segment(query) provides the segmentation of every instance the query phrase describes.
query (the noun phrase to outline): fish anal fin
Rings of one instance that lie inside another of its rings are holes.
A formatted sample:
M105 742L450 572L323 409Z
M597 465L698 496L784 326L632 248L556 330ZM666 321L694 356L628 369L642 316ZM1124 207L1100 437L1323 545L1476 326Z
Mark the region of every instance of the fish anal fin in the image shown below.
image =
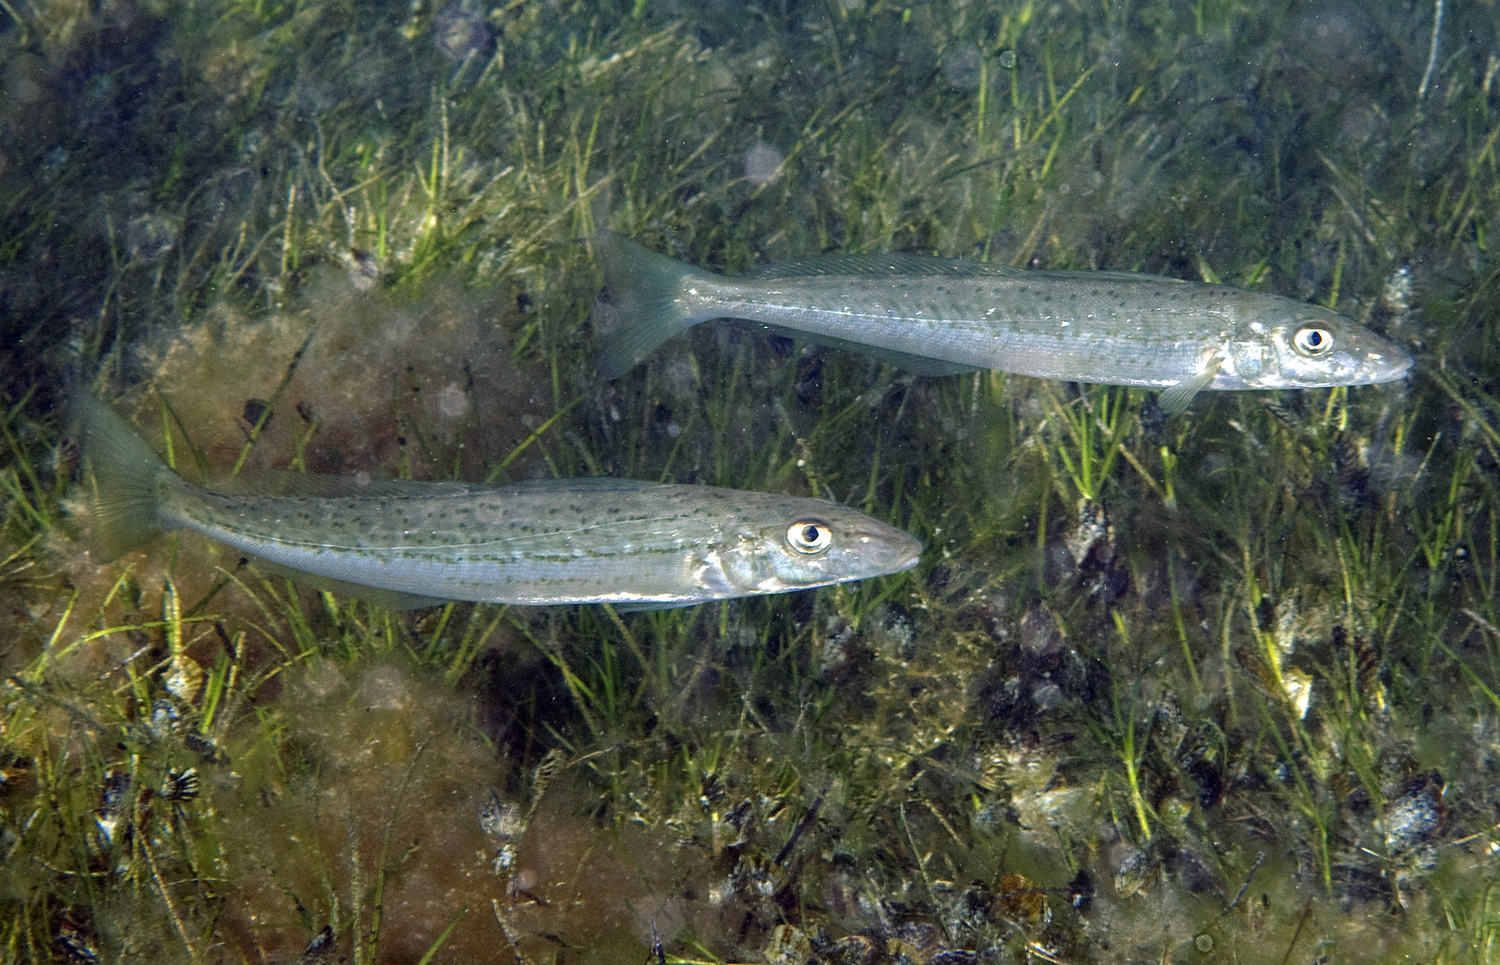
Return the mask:
M429 597L410 593L348 582L275 563L260 557L252 557L255 567L268 575L282 576L303 587L323 592L327 592L395 610L407 610L440 605L455 601L449 599Z
M913 374L926 377L932 377L971 373L980 370L976 367L943 359L918 355L838 338L756 321L743 321L744 326L759 332L768 332L798 341L809 342L827 348L831 348L869 356Z

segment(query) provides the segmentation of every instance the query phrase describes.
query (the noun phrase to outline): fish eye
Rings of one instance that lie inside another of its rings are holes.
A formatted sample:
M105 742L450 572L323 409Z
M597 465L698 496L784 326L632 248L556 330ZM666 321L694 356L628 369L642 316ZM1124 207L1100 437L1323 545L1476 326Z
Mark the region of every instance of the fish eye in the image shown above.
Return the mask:
M788 528L786 536L788 543L799 552L805 554L815 554L824 552L831 546L833 539L832 529L825 523L814 519L796 521Z
M1313 326L1308 326L1297 329L1293 337L1293 344L1298 353L1304 356L1315 358L1326 355L1332 350L1334 343L1333 333L1329 329Z

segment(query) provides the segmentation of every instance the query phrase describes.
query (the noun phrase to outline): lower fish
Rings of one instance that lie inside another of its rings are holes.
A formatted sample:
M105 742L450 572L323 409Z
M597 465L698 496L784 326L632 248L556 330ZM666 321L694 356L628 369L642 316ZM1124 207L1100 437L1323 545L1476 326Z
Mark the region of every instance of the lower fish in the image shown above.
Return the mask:
M594 313L601 374L614 379L633 367L672 336L714 317L747 320L777 333L868 354L922 375L938 375L988 369L1041 378L1165 389L1161 403L1170 412L1181 412L1201 390L1312 388L1377 383L1403 378L1412 362L1406 351L1351 319L1317 305L1225 286L1123 272L1026 270L984 263L900 254L822 256L773 265L738 279L712 274L649 251L618 234L606 231L595 240L609 298Z
M313 585L405 608L456 599L532 605L611 603L637 609L683 606L714 600L785 592L896 573L916 564L922 544L900 530L839 504L817 499L699 486L607 479L552 480L497 487L442 482L368 481L316 475L278 474L273 494L255 494L243 480L222 488L198 486L177 475L108 405L87 398L77 405L80 447L92 474L92 534L102 557L113 558L160 531L189 528L273 565L302 574Z

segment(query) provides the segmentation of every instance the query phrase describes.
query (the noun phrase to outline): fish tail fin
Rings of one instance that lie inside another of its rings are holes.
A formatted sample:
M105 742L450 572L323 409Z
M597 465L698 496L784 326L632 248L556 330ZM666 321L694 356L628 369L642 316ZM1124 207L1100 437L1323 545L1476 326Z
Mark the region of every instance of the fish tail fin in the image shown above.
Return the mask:
M603 269L610 302L597 304L592 319L599 347L599 370L606 379L615 379L632 368L667 340L703 320L684 305L680 297L684 282L697 276L707 280L713 277L687 265L648 250L619 234L605 230L596 238L596 247Z
M90 539L101 560L114 559L159 532L163 527L160 512L160 496L163 479L176 479L172 471L125 420L104 403L87 395L80 395L75 405L75 418L78 428L80 449L92 476L89 501L91 512Z

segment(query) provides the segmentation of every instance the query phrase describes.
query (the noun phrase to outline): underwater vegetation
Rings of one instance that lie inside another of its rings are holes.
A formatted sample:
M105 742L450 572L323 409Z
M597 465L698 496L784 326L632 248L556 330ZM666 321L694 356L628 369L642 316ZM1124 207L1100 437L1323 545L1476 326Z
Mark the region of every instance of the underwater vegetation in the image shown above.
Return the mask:
M1492 960L1500 925L1500 275L1490 251L1500 204L1500 43L1492 4L993 3L323 3L30 2L0 2L0 797L0 959L17 962L987 963L991 962ZM102 396L184 477L287 472L491 486L598 475L830 499L913 534L926 548L912 570L817 590L655 611L456 603L403 611L302 585L196 533L173 532L106 564L94 551L68 400L81 391ZM1344 315L1412 354L1408 378L1367 388L1206 394L1172 418L1147 390L975 373L921 376L857 354L723 325L695 326L613 381L600 376L592 317L605 279L594 241L607 229L703 271L737 277L792 258L897 253L1054 271L1139 272L1281 296Z

